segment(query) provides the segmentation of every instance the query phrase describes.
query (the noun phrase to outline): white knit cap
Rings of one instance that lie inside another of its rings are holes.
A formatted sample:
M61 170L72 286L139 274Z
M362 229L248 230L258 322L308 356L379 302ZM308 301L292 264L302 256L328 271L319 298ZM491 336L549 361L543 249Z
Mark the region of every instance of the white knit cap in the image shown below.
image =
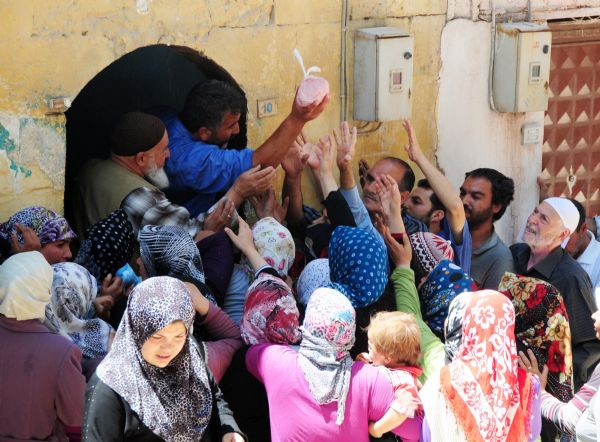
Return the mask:
M550 205L556 212L559 216L565 228L569 230L569 237L566 238L561 245L564 248L568 242L570 236L576 229L579 223L580 215L576 207L569 199L560 197L550 197L552 198L547 198L543 201Z

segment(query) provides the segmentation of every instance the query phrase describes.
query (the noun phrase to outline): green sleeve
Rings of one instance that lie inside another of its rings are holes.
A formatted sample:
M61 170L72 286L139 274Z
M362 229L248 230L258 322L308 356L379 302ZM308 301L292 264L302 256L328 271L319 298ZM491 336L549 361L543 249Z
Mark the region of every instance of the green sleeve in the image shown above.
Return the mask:
M420 308L420 303L415 283L413 269L398 267L392 273L391 278L394 288L397 310L406 313L412 313L416 317L421 333L421 367L424 370L420 380L424 383L430 375L440 370L445 364L445 354L444 345L423 320Z

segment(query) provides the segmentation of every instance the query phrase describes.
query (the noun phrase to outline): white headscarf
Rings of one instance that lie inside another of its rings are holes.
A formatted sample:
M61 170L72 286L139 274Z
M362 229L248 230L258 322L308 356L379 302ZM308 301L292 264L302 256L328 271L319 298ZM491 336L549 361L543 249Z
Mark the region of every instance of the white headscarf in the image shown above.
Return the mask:
M550 197L543 200L553 208L559 216L565 228L569 230L569 236L562 242L561 246L564 248L568 242L571 234L575 231L579 223L580 215L576 207L569 199L560 197Z
M18 320L41 319L45 318L45 308L50 300L53 275L52 268L41 253L34 251L15 254L6 260L0 267L0 313L9 318L14 318Z

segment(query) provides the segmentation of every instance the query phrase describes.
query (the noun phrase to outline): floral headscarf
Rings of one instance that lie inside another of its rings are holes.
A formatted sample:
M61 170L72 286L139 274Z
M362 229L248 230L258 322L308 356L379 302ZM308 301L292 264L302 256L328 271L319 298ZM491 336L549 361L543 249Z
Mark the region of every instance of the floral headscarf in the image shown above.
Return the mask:
M56 331L72 340L81 350L84 358L93 358L105 356L108 351L108 340L112 327L100 318L93 318L94 311L93 306L97 291L97 284L95 278L83 267L75 263L66 262L53 265L54 278L52 284L52 296L50 302L46 308L46 317Z
M9 241L13 233L18 231L16 229L16 223L30 228L35 232L39 239L42 246L53 242L74 239L76 236L65 218L53 210L38 206L33 206L21 210L13 215L4 223L0 224L0 234L5 240ZM23 245L23 238L21 234L17 232L17 238L20 244Z
M448 309L448 313L444 327L446 363L452 362L462 341L462 327L465 311L471 300L472 293L468 292L462 292L450 302Z
M8 258L0 267L0 313L8 318L14 318L20 321L34 319L44 320L45 316L45 309L51 297L52 269L42 254L36 251L19 253Z
M313 292L318 288L327 286L331 283L330 275L329 260L326 258L320 258L312 261L307 264L300 275L297 282L297 293L299 302L303 305L306 306Z
M503 294L490 290L473 292L463 320L463 339L453 362L443 368L440 375L441 389L448 403L464 430L468 441L488 441L497 442L510 440L520 441L528 438L533 389L530 374L518 368L514 329L515 319L515 312L511 302Z
M443 338L444 323L448 313L448 308L451 301L459 294L463 292L470 292L478 289L473 279L458 266L448 260L443 260L430 272L425 282L419 290L419 294L423 319L438 337Z
M353 362L349 353L350 348L354 345L355 335L355 311L348 299L341 293L335 290L327 288L319 288L312 295L307 307L304 321L301 328L302 336L298 358L299 365L302 370L307 381L312 395L319 405L334 402L338 404L336 424L340 425L344 422L345 404L350 385L351 371Z
M137 285L129 296L126 310L109 353L97 368L97 376L126 401L144 424L155 434L169 442L188 440L201 440L210 420L213 406L213 398L209 382L206 364L196 340L191 337L191 328L195 313L189 293L183 282L171 277L153 277ZM175 321L183 321L188 333L186 341L180 353L164 368L154 366L145 361L140 350L143 344L154 334Z
M118 209L86 230L86 238L82 243L74 262L86 268L100 284L108 274L115 276L116 272L131 259L133 251L134 237L132 226L123 210Z
M547 282L534 278L522 276L507 272L503 276L498 290L511 299L516 312L516 324L515 329L518 351L532 350L540 366L547 365L549 370L547 381L547 387L550 393L564 402L568 402L573 396L571 338L567 312L562 296L556 288Z
M409 239L413 253L411 264L411 268L415 271L415 280L418 284L422 278L427 276L441 261L446 260L453 261L454 257L454 252L451 246L450 242L435 234L425 231L421 231L409 235Z
M294 262L295 254L295 245L291 234L288 229L271 217L265 217L256 222L252 228L252 233L255 246L258 252L270 266L274 268L282 277L287 275L290 268Z
M388 278L388 266L387 249L375 235L362 229L344 226L338 226L332 234L329 246L330 277L332 282L329 286L347 296L354 308L360 308L368 306L376 302L383 294Z
M240 326L242 339L249 345L267 342L283 344L297 344L301 337L299 329L299 312L292 292L284 281L266 273L261 273L248 289L242 319Z

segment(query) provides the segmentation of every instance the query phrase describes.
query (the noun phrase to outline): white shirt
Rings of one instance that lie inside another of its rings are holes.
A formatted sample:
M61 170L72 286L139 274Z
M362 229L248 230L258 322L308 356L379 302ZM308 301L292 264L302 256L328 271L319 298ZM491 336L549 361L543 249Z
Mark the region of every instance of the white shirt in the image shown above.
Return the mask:
M591 232L587 230L587 234L590 239L590 242L587 247L577 260L577 261L590 277L594 292L597 306L600 306L600 242L596 240Z

